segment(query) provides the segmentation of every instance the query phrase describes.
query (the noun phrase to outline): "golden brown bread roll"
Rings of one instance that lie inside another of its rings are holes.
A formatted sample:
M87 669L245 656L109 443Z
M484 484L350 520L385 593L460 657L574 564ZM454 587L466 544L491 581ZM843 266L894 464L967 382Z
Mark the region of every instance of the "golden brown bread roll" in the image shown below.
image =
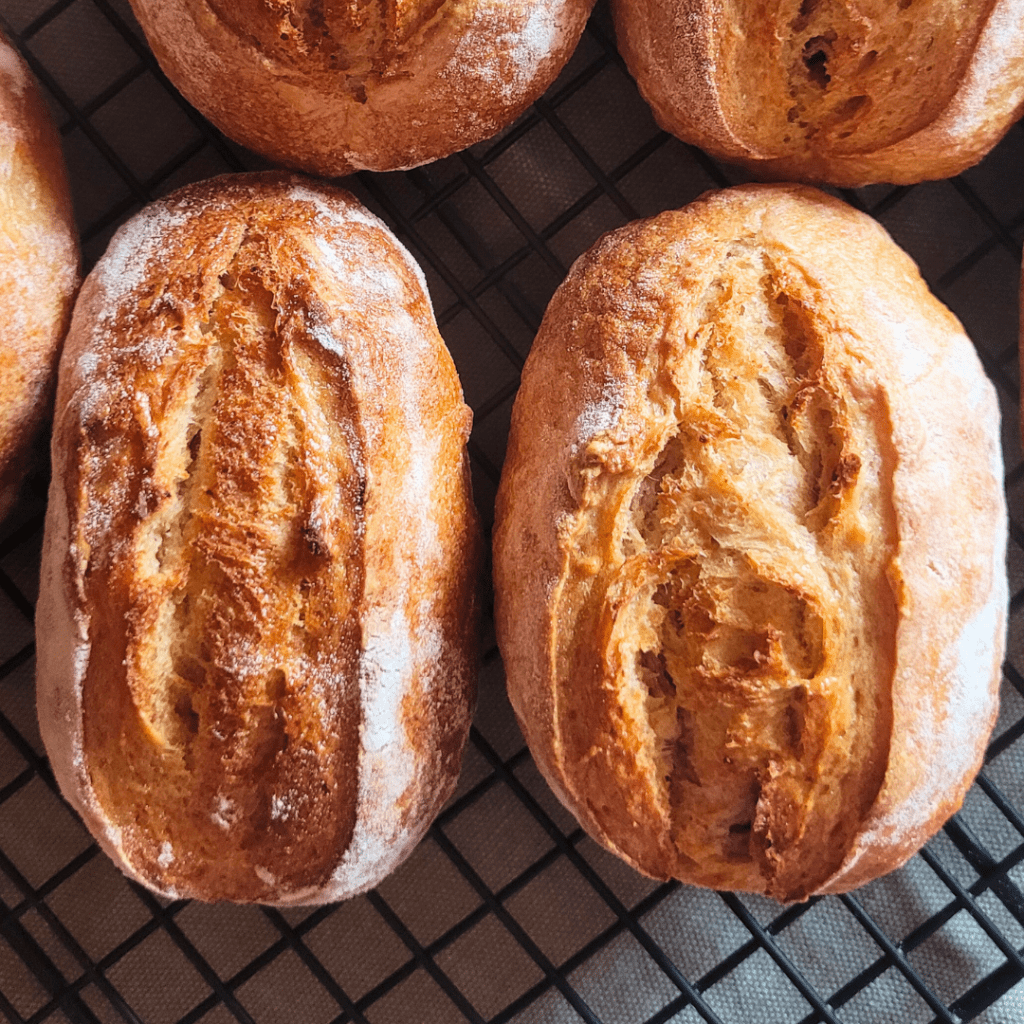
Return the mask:
M384 226L346 192L278 174L230 176L186 188L151 206L122 228L83 286L61 363L37 628L39 719L59 785L104 848L127 873L165 895L285 904L327 902L370 888L409 853L455 785L475 694L477 572L480 541L464 450L472 421L452 362L437 331L420 269Z
M78 243L59 140L38 87L17 52L0 33L0 519L8 512L27 466L31 443L50 411L60 344L66 332L79 275Z
M280 163L332 177L363 169L383 171L411 167L442 157L494 135L521 114L548 87L571 56L595 0L326 0L132 0L132 6L164 71L189 101L231 138Z
M762 178L812 180L853 187L883 181L903 184L952 176L979 161L1024 111L1024 0L794 0L751 4L741 0L613 0L619 48L662 127L721 159L741 165Z
M874 221L822 193L799 186L753 186L708 195L685 209L629 225L605 237L577 261L552 301L523 372L498 499L494 547L497 628L512 702L536 761L559 797L595 838L648 875L799 900L813 893L847 890L901 864L958 808L981 760L996 711L1005 626L1005 515L997 400L957 320L928 291L912 262Z

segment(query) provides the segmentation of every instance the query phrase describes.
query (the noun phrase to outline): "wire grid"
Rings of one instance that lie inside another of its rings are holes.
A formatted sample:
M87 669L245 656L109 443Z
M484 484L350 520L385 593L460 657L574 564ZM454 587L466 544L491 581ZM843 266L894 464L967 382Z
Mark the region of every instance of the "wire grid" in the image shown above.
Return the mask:
M1000 394L1010 509L1011 625L1000 718L983 771L960 813L906 868L857 892L786 908L757 897L706 892L644 879L599 849L552 798L530 761L505 700L500 661L488 617L479 708L458 791L409 862L371 894L335 906L284 911L163 901L122 877L101 854L61 799L42 750L34 717L32 624L46 487L46 468L36 469L0 537L0 1010L11 1022L385 1022L768 1022L981 1021L1014 1024L1024 1021L1024 644L1024 540L1017 348L1017 288L1024 221L1024 129L1020 124L980 166L949 182L843 191L843 198L876 216L917 260L933 289L963 319ZM600 3L575 57L546 96L500 137L436 164L408 172L354 177L344 183L390 224L425 268L440 325L476 414L470 447L478 505L489 528L519 372L548 300L573 259L606 230L744 179L658 130L616 52L608 14ZM116 227L145 203L189 181L264 164L220 135L186 104L162 76L124 0L1 0L0 21L42 83L62 132L88 267L101 254Z

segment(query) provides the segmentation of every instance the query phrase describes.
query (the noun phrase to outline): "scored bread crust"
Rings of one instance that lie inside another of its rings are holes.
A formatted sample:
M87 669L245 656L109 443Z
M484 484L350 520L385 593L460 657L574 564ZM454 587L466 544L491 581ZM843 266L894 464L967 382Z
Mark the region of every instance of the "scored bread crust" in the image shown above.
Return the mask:
M340 0L314 6L302 0L230 4L208 0L132 0L132 5L162 68L186 98L231 138L281 164L331 177L365 169L381 171L408 168L448 155L491 136L516 119L552 83L576 47L594 0L374 0L370 3Z
M867 15L841 0L809 4L791 0L775 0L769 7L778 25L759 12L757 23L743 24L747 11L726 0L612 0L619 48L659 124L677 137L764 179L824 182L851 188L878 182L903 184L954 176L981 160L1024 111L1024 5L1018 0L977 0L975 13L960 31L943 26L943 0L931 4L941 9L895 41L884 38L904 21L915 22L919 5L877 3L878 11ZM881 71L879 52L887 63L889 79L870 83L865 76ZM830 110L825 97L841 89L847 104ZM922 44L931 37L947 37L941 54ZM841 25L853 23L857 37L844 39ZM889 95L898 82L904 93L895 101ZM846 46L846 62L840 66L837 54ZM826 29L833 15L839 31Z
M900 865L957 809L978 768L996 713L1006 616L1005 513L996 397L959 322L928 292L913 263L872 219L817 191L799 186L750 186L707 195L685 209L629 225L606 236L577 261L550 304L522 376L497 503L494 550L497 629L512 703L532 752L552 788L595 838L648 875L793 899L851 888Z
M474 701L477 652L477 574L481 544L464 449L472 421L453 365L436 327L421 271L387 228L347 193L286 174L228 176L188 187L148 207L121 229L83 287L61 363L37 623L38 707L42 735L61 789L109 855L130 876L168 896L285 904L329 902L371 888L409 854L455 786Z
M68 325L79 276L78 240L58 136L37 86L22 58L0 33L0 519L9 511L26 468L31 444L50 412L59 350Z

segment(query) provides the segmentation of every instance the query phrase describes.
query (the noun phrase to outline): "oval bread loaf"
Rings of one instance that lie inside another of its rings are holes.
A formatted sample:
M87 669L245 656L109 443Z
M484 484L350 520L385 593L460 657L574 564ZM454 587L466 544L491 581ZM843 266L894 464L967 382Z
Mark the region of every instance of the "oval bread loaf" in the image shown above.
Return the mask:
M629 225L605 237L577 261L549 307L522 377L498 499L494 549L497 625L511 700L535 759L557 794L595 838L648 875L793 900L856 886L903 863L958 807L979 766L996 712L1006 615L1005 514L996 397L960 324L928 291L914 265L874 221L826 195L800 186L753 186L708 195L685 209Z
M331 177L362 169L384 171L415 166L447 155L493 135L520 115L552 82L574 51L595 0L332 0L315 4L298 0L130 0L162 69L185 97L228 136L279 163Z
M475 693L477 572L481 545L464 450L471 423L453 364L436 329L421 272L385 226L343 191L278 174L230 176L186 188L149 207L121 229L83 287L61 364L37 627L39 720L59 785L103 847L128 874L166 895L283 904L327 902L371 888L412 850L455 785Z
M0 33L0 519L9 511L29 461L30 446L50 412L60 346L66 332L79 276L78 241L59 140L42 97L23 60Z
M902 184L953 176L982 159L1024 111L1024 0L900 0L773 0L756 6L739 0L613 0L619 47L642 92L664 129L724 160L740 164L759 177L823 182L852 187L883 181Z

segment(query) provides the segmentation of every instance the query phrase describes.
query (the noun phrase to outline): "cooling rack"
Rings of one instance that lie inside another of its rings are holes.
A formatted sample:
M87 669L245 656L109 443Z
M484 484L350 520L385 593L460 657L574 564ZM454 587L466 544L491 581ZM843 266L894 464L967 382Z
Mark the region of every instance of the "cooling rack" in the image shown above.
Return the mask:
M999 720L983 771L959 813L907 867L848 896L818 899L787 908L753 896L711 893L642 878L597 847L551 797L528 756L505 699L501 665L488 619L477 714L458 791L413 857L374 892L336 906L287 910L162 901L124 879L98 850L57 792L35 724L33 618L46 483L45 443L17 510L0 527L0 1010L11 1022L253 1024L446 1024L450 1022L719 1024L910 1024L934 1021L1024 1022L1024 542L1017 350L1017 296L1024 217L1024 127L1018 125L982 164L956 179L907 188L877 187L839 193L877 218L916 259L933 289L965 322L1002 404L1010 520L1010 639ZM414 172L351 177L344 183L390 224L425 269L439 322L476 416L470 447L478 506L489 526L519 372L549 297L572 261L603 232L742 179L658 130L617 54L606 8L600 2L575 57L549 92L502 136ZM117 225L148 201L190 181L263 164L225 139L186 104L161 75L124 0L0 0L0 26L15 41L44 87L62 134L88 266L101 254Z

